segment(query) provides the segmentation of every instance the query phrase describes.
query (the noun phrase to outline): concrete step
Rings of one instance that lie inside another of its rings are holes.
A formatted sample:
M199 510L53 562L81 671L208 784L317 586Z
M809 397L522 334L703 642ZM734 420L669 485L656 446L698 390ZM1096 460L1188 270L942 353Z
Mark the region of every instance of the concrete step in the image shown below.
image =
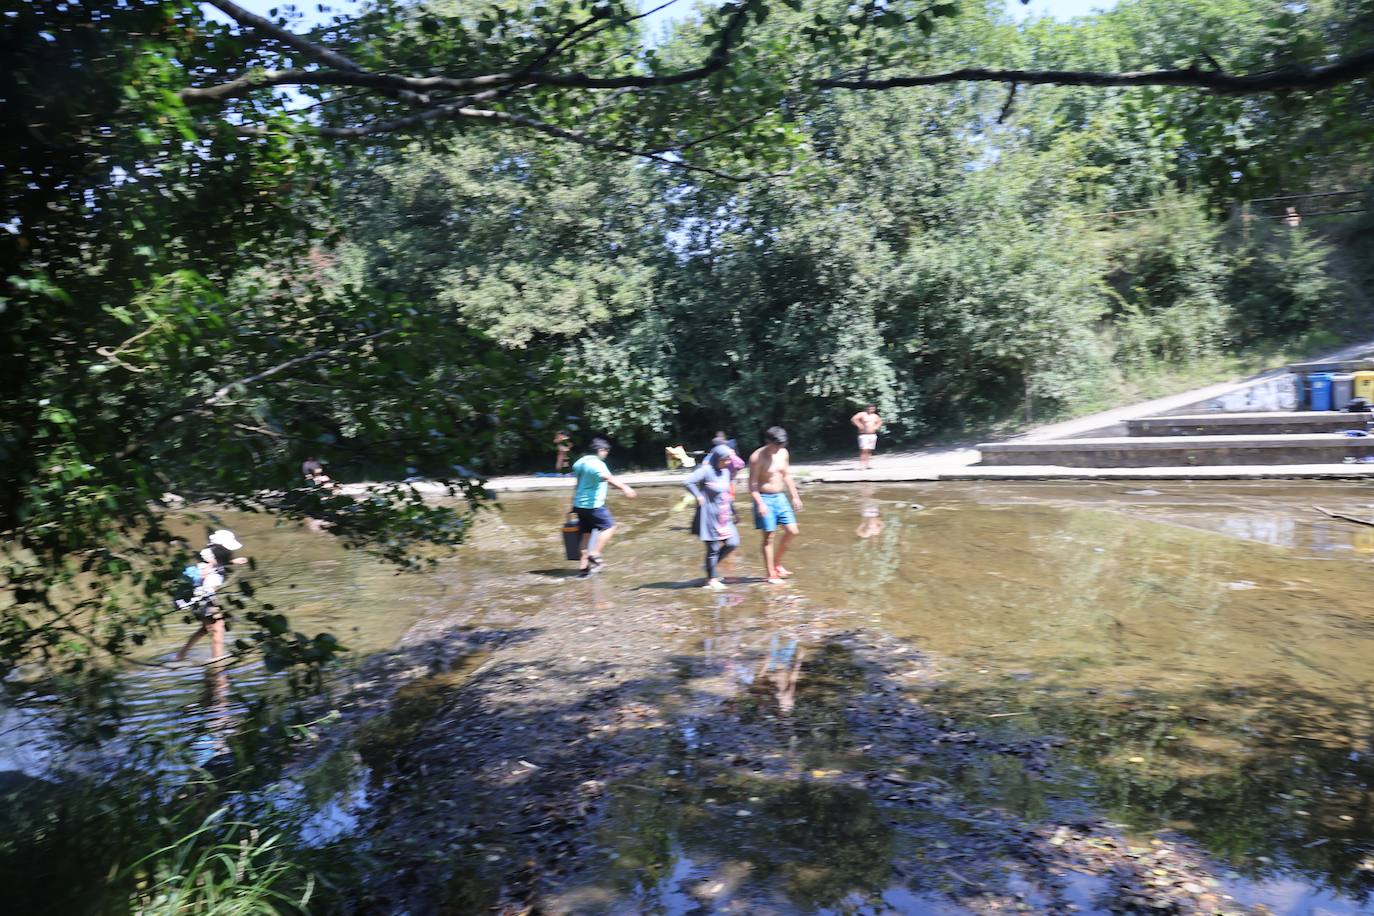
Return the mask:
M1304 375L1321 372L1346 373L1352 373L1358 371L1374 370L1374 359L1367 356L1361 358L1339 359L1288 364L1288 370L1295 375Z
M1240 465L1292 465L1341 464L1347 459L1374 458L1374 437L1349 438L1334 432L1296 435L1225 435L1093 438L1056 441L988 443L979 445L982 466L1048 465L1062 467L1097 468Z
M1039 465L996 467L975 466L941 471L938 476L939 481L991 481L1014 480L1043 481L1065 481L1236 480L1374 480L1374 464L1317 464L1313 465L1231 465L1188 467L1122 467L1114 468L1043 466ZM913 477L912 480L923 481L928 477Z
M1305 411L1293 412L1262 411L1256 412L1197 414L1146 417L1126 421L1127 434L1132 437L1154 437L1224 435L1250 435L1339 432L1348 429L1363 429L1372 415L1368 412L1348 413L1329 411Z

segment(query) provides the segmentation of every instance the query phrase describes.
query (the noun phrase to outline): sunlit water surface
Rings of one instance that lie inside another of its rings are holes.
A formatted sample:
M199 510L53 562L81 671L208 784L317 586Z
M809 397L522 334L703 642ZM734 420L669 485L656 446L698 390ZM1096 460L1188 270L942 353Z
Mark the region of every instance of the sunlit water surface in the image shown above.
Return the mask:
M1092 775L1081 789L1090 804L1137 835L1160 828L1179 830L1216 857L1238 898L1267 904L1277 913L1365 913L1374 879L1374 744L1369 700L1374 671L1374 528L1325 517L1313 505L1374 517L1374 492L1355 485L1259 482L1251 484L859 485L808 490L787 593L838 622L892 633L930 656L941 676L930 702L962 720L1065 736L1065 766ZM251 581L304 632L333 631L361 658L393 646L413 627L437 620L505 627L552 601L613 616L651 605L681 607L684 630L677 647L719 661L723 674L744 684L806 639L768 585L738 584L724 597L689 587L699 575L700 545L683 532L678 490L649 489L634 503L611 497L624 531L609 552L607 574L589 583L567 578L557 529L566 494L514 496L482 520L472 542L431 572L405 575L297 526L278 527L259 516L221 516L259 563ZM244 663L219 676L198 668L150 671L136 675L134 729L177 729L191 721L232 723L240 703L269 680L258 665ZM667 911L691 907L672 890L709 851L707 839L674 835L674 862L654 890L635 891ZM326 803L326 839L348 827L347 807L365 804L352 784ZM967 787L1034 815L1038 801L1003 785ZM25 749L12 733L5 748L10 767L42 765L36 745ZM146 649L146 661L166 660L187 634L175 628ZM738 573L758 575L757 537L747 530ZM892 893L893 909L935 913L938 904Z

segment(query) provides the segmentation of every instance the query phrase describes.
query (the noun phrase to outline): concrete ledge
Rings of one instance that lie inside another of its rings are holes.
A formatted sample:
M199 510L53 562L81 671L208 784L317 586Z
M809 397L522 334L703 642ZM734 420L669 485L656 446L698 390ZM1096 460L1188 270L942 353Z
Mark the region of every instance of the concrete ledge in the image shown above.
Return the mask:
M1042 442L1010 442L979 444L978 448L985 458L990 453L1021 453L1053 449L1065 452L1089 452L1105 449L1164 450L1180 448L1207 448L1230 447L1259 448L1317 448L1361 444L1374 451L1374 436L1347 437L1337 433L1286 434L1135 437L1088 438Z
M1176 415L1140 418L1126 421L1127 434L1132 437L1161 436L1249 435L1318 433L1337 432L1348 429L1363 429L1371 416L1369 412L1347 413L1327 411L1276 412L1256 412Z
M1353 464L1225 465L1190 467L1163 466L1153 467L1076 467L1043 464L999 467L950 465L937 468L925 464L860 470L826 471L809 478L805 483L833 484L872 483L1040 480L1087 481L1110 480L1233 480L1302 479L1374 480L1374 464ZM488 490L499 493L571 490L571 480L558 478L498 478L488 482ZM623 475L635 487L679 485L685 474ZM429 498L439 498L445 495L441 485L421 480L412 485ZM364 495L377 484L351 484L342 489L352 495Z
M1374 479L1374 464L1364 465L1295 464L1262 466L1244 465L1198 467L1130 467L1098 468L1033 465L1005 467L974 467L941 473L940 481L1049 480L1093 481L1098 480L1248 480L1271 479L1341 479L1364 480Z
M831 471L813 476L808 480L823 483L888 482L933 481L942 479L947 471L925 467L905 468L899 467L874 468L867 470L843 470Z
M1346 458L1374 457L1374 437L1349 438L1335 433L1299 435L1191 436L1084 439L1032 443L1026 442L994 443L980 446L983 466L1039 465L1094 468L1175 466L1180 467L1246 465L1307 465L1325 463L1343 463Z
M1291 373L1304 375L1310 373L1325 372L1331 372L1348 373L1358 371L1374 370L1374 358L1365 357L1360 358L1320 360L1316 361L1290 364L1287 368Z
M571 490L575 488L575 478L545 477L510 477L506 478L493 478L487 482L487 489L493 492L521 492ZM672 472L619 473L615 475L630 486L636 488L675 486L681 487L690 471Z

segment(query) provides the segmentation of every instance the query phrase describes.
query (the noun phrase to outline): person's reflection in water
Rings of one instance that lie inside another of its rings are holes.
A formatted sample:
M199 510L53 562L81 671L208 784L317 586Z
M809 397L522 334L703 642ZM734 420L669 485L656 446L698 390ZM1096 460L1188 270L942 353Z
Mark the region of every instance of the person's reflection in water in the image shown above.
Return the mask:
M204 732L202 736L205 743L205 760L212 760L229 752L228 738L235 723L229 700L228 661L219 661L207 664L204 668L204 682L200 705L204 715Z
M797 681L801 679L801 660L807 653L797 644L797 640L789 640L782 648L778 648L778 639L774 638L774 643L768 652L768 659L764 663L764 674L771 678L778 704L778 710L784 715L790 715L792 710L797 706Z
M859 486L858 495L861 505L861 520L855 531L856 536L862 540L867 540L882 532L886 525L880 516L879 504L875 497L876 489L874 485L870 483Z
M715 593L710 634L703 642L703 658L708 670L724 675L730 687L729 692L733 695L737 686L749 686L754 676L752 666L741 662L738 657L741 650L741 641L738 621L728 620L723 616L722 612L743 602L743 595L729 593Z
M610 600L608 589L600 579L594 578L591 581L591 589L592 609L599 611L608 610L614 608L614 602Z
M865 504L861 511L861 520L854 533L861 539L871 538L881 533L887 525L880 516L879 506L875 503Z
M767 647L762 660L750 668L747 677L739 677L740 682L766 707L776 700L778 714L785 716L793 712L804 652L800 645L797 628L799 607L791 596L769 595L766 618L770 624Z
M703 644L706 662L714 661L714 652L726 637L727 623L721 613L726 609L743 603L744 597L737 593L715 593L712 612L711 635L706 637ZM731 639L738 644L737 634L731 634Z
M771 638L769 651L760 668L756 683L772 685L780 713L788 716L795 707L796 691L805 652L795 638L785 639L775 635Z

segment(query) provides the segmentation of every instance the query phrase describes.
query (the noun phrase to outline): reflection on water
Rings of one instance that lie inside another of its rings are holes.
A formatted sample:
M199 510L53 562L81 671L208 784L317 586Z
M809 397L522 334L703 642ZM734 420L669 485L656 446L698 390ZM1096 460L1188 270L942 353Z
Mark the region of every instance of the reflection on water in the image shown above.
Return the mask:
M778 906L814 912L844 901L856 887L887 886L893 852L893 833L865 791L816 783L792 783L781 789L767 781L718 782L703 790L668 777L669 789L627 787L617 796L608 815L611 823L636 825L634 833L615 836L615 877L623 891L634 896L638 911L677 913L706 912L777 912Z
M619 790L608 819L619 892L664 912L741 907L844 908L852 890L881 895L897 910L939 912L938 905L889 886L899 840L866 793L845 785L798 780L798 773L854 772L863 766L864 747L846 730L844 705L832 689L852 675L831 663L814 633L863 626L898 636L936 661L942 682L921 700L963 722L1066 737L1062 762L1082 773L1081 786L1046 785L1017 772L976 771L942 776L953 791L1034 820L1054 797L1075 795L1138 832L1166 827L1183 832L1232 869L1235 892L1292 911L1359 912L1374 888L1374 683L1374 529L1321 517L1311 505L1368 516L1371 494L1355 485L1255 484L1159 484L1144 492L1125 485L871 485L809 492L790 564L797 578L783 590L748 581L716 595L699 590L699 548L670 510L679 493L655 489L614 507L624 526L607 556L608 573L589 582L567 577L556 532L566 495L514 496L478 526L476 540L427 576L399 575L318 535L249 518L226 519L261 564L262 593L306 632L332 631L360 655L392 646L415 624L436 619L512 626L529 612L571 600L611 621L644 607L673 608L679 619L680 689L665 700L676 735L659 784ZM265 672L246 664L226 671L154 670L139 675L138 721L162 728L192 718L228 724L238 712L235 694L260 689ZM727 714L747 727L780 728L776 756L749 765L777 769L778 779L705 775L699 762L714 717ZM356 782L330 788L315 835L325 841L350 828L366 789ZM761 564L755 535L747 530L735 575L756 579ZM186 635L173 628L148 656L161 659Z
M411 627L428 616L449 614L457 597L470 591L463 569L454 564L430 575L404 574L361 553L346 551L328 536L296 524L278 524L264 516L225 512L215 516L215 525L231 528L245 545L239 554L254 559L256 570L237 569L226 587L233 588L241 579L254 585L256 599L287 614L294 629L309 635L329 631L351 651L340 676L346 678L350 667L368 654L394 647ZM254 656L224 665L204 665L210 654L208 641L192 651L190 667L148 667L131 678L129 704L133 712L125 726L128 734L144 734L193 725L193 762L204 763L227 751L227 739L246 711L246 703L278 682ZM165 664L193 626L173 617L167 630L145 645L142 661ZM241 636L248 623L231 621L228 640Z
M941 661L945 681L929 702L981 727L991 715L1015 730L1061 734L1069 740L1063 756L1091 773L1085 798L1135 830L1180 829L1231 868L1236 894L1271 903L1360 913L1374 888L1373 723L1368 702L1374 670L1374 617L1366 597L1374 584L1371 529L1328 519L1311 510L1313 502L1357 513L1370 497L1356 487L1261 486L1162 485L1148 495L1131 496L1114 487L883 487L810 493L793 557L798 578L791 593L837 617L898 634ZM755 587L719 597L699 620L701 658L722 670L716 693L732 696L741 716L794 714L796 684L756 684L787 669L783 655L807 642L777 626L778 602ZM1043 810L1044 787L1026 785L1019 771L999 786L997 773L978 772L959 785L1031 818ZM619 564L642 566L644 578L669 577L657 540L625 547ZM672 861L695 877L704 853L677 834ZM632 524L651 528L653 512L637 506ZM709 603L685 592L684 606ZM694 722L690 703L681 721Z

